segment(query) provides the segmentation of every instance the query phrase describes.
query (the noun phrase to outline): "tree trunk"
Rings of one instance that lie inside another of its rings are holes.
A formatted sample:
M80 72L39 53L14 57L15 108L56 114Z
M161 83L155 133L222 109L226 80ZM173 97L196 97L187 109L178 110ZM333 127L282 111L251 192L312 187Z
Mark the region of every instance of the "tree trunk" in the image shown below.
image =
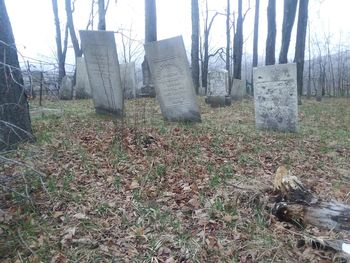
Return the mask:
M258 63L258 43L259 25L259 14L260 4L260 0L256 0L255 10L254 27L254 31L253 48L253 67L257 67Z
M199 55L199 11L198 0L192 0L191 5L192 30L192 36L191 57L191 65L192 77L196 93L197 94L199 93L200 81L200 76Z
M237 28L234 39L234 48L233 52L234 68L234 79L241 79L242 56L243 52L243 23L242 4L242 0L238 0L238 13L237 24Z
M208 81L207 79L208 75L209 63L210 56L209 55L209 37L211 29L212 26L216 16L219 14L215 13L211 18L209 22L209 17L208 2L206 1L205 19L204 32L204 40L203 47L204 51L203 60L201 64L202 68L201 67L202 73L202 87L205 87L205 94L207 94L208 85Z
M156 5L156 1L154 0L145 0L145 43L157 41L157 24ZM143 82L143 88L142 86L143 91L143 95L146 96L155 97L154 85L153 84L151 74L149 69L147 60L146 55L142 64Z
M318 227L339 230L343 230L350 231L350 205L337 202L336 201L326 202L318 200L311 192L311 191L302 184L297 177L293 176L285 167L282 166L277 169L273 184L275 189L278 190L280 196L284 201L276 203L273 212L280 220L287 221L293 223L310 224Z
M67 22L68 27L69 29L70 35L74 50L75 56L76 57L81 57L82 55L82 51L80 48L80 47L76 34L74 26L73 15L73 11L71 7L71 0L66 0L65 2L66 6Z
M105 1L103 0L98 0L98 11L99 17L98 30L106 30L105 13Z
M156 41L157 41L157 24L156 5L156 1L154 0L145 0L145 43Z
M293 27L295 19L298 0L284 0L284 15L283 19L282 36L282 43L279 58L279 64L284 64L288 63L288 52L290 44L291 34Z
M295 56L294 61L297 65L297 81L298 97L298 101L300 105L301 103L301 98L303 91L303 83L304 61L305 52L306 38L307 29L308 13L308 8L309 0L300 0L299 7L297 34L297 35L295 51Z
M24 92L22 75L19 64L15 42L9 18L7 12L4 0L0 0L0 151L9 150L22 141L33 139L32 134L27 98Z
M58 13L58 9L57 0L52 0L53 10L55 22L56 34L57 57L58 61L59 74L58 77L58 83L60 83L62 79L66 74L65 69L65 58L63 55L62 43L61 34L60 22Z
M275 63L275 53L276 33L276 0L269 0L267 11L268 27L268 33L266 43L266 52L265 65L274 65Z
M226 69L228 74L229 94L231 93L232 84L231 69L231 59L230 55L231 43L231 28L230 17L231 13L230 6L230 0L227 0L226 17L226 62Z

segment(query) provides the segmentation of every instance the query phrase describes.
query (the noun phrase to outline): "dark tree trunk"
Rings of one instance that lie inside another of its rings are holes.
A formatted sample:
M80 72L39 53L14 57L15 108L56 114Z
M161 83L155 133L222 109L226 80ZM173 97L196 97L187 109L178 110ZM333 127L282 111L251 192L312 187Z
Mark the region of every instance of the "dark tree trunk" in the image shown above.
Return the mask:
M282 36L282 43L279 58L279 63L282 64L286 64L288 61L288 52L290 44L291 34L293 27L295 19L297 6L298 2L297 0L284 0L284 15L283 19Z
M52 0L53 10L55 22L56 34L57 57L58 61L59 74L58 77L58 83L60 83L62 79L66 74L65 69L65 57L63 54L62 44L61 33L60 22L58 13L58 9L57 0Z
M99 17L98 30L106 30L105 13L105 1L103 0L98 0L98 11Z
M191 65L192 77L196 93L197 94L199 93L200 81L200 76L199 55L199 11L198 0L192 0L191 4L192 32L192 36L191 57Z
M309 0L300 0L299 7L298 21L297 34L294 63L295 62L297 65L297 77L298 101L300 105L301 103L301 98L303 90L303 82L304 60L305 52L306 36L307 30L308 12L308 8Z
M260 4L260 0L256 0L255 11L254 27L254 31L253 48L253 67L257 67L258 63L258 43L259 25L259 14Z
M206 0L206 7L204 31L204 41L203 46L204 52L203 59L201 64L202 76L202 87L205 87L205 94L207 94L208 83L207 76L208 78L209 60L210 59L209 52L209 37L211 29L212 26L216 16L219 14L215 13L211 18L209 22L209 15L208 4Z
M269 0L267 11L268 27L268 32L266 44L266 52L265 65L274 65L275 63L275 53L276 33L276 0Z
M243 44L243 23L242 4L242 0L238 0L238 13L237 24L237 28L234 39L234 48L233 52L234 68L234 73L233 75L234 79L241 79L241 66L242 62Z
M76 57L81 57L82 55L82 51L79 44L76 34L74 26L73 16L73 12L71 4L71 0L66 0L65 2L66 6L67 22L71 39L73 45L74 51Z
M156 1L154 0L145 0L145 43L157 41L157 24L156 5ZM143 81L143 85L144 95L147 96L155 97L155 93L154 88L152 81L152 77L149 69L147 59L145 55L142 65Z
M32 139L32 134L28 103L23 87L23 80L19 64L15 42L10 22L5 5L4 0L0 0L0 151L6 150L10 149L22 141Z
M226 17L226 62L226 69L228 74L229 92L230 94L232 86L231 67L231 58L230 54L231 44L231 28L230 17L231 13L230 6L230 1L232 0L227 0Z
M145 43L156 41L157 41L157 24L156 5L156 1L154 0L145 0Z

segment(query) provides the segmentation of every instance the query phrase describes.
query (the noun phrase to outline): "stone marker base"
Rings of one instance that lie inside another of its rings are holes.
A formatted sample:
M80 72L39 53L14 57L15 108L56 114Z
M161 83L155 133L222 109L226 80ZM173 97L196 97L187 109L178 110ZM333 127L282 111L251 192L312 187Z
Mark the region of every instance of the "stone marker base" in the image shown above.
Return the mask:
M214 108L221 107L231 106L232 104L232 100L230 96L209 96L205 98L205 102L210 105L210 106Z
M142 86L140 91L139 96L144 98L147 97L155 98L156 96L155 87L150 85L148 86Z
M95 106L95 110L97 114L105 115L109 115L118 117L118 118L123 116L123 111L119 109L117 110L108 110L104 108L96 108Z

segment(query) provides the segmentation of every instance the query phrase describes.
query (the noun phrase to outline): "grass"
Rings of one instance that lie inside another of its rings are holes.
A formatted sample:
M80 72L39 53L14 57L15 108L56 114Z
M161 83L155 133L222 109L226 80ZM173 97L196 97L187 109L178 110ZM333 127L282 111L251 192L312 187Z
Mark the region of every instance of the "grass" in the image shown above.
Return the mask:
M195 124L170 123L163 121L159 107L153 99L130 100L126 102L126 116L123 122L107 116L95 115L91 100L56 102L45 102L46 108L64 108L63 116L39 116L31 119L37 142L33 145L27 144L7 156L27 163L46 174L45 181L50 197L44 193L37 176L29 169L10 164L0 167L0 183L17 191L17 193L2 190L0 210L5 216L0 213L0 259L12 262L49 262L55 257L67 262L122 262L127 258L132 262L272 262L308 262L321 259L319 252L295 247L300 234L337 236L331 233L308 226L304 229L276 222L266 206L266 197L253 190L271 185L275 171L281 165L285 165L322 198L349 202L349 198L350 144L350 104L348 99L326 99L321 103L305 100L299 110L300 130L296 135L256 130L254 126L254 113L252 101L245 100L227 108L211 109L199 98L203 122ZM321 257L331 261L333 254L328 252ZM75 233L68 237L66 230L75 227ZM27 175L27 185L23 180L23 174ZM32 102L30 107L35 107L37 102ZM80 219L75 215L87 215ZM344 233L343 238L350 238ZM28 193L30 198L24 198Z

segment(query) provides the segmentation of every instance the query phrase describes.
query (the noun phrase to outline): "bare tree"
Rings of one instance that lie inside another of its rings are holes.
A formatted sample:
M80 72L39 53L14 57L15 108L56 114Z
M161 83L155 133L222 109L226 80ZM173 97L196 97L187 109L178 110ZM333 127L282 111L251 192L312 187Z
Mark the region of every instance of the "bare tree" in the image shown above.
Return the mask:
M205 5L206 5L205 12L204 33L204 39L203 48L204 52L202 61L201 61L202 81L202 86L205 87L205 93L207 93L208 76L209 60L211 56L215 56L213 55L209 55L209 38L211 29L214 21L216 17L219 13L217 12L210 18L209 19L208 1L206 0Z
M225 61L227 73L228 73L228 77L229 91L231 91L232 86L231 67L231 56L230 52L231 48L231 23L230 18L231 14L230 5L231 0L227 0L226 9L226 57Z
M301 104L301 98L303 90L303 78L304 64L305 48L307 28L308 14L308 8L309 0L300 0L299 5L298 23L297 30L297 35L295 51L295 55L294 62L297 63L297 77L298 99L298 103Z
M192 0L191 3L191 8L192 30L192 36L191 57L191 65L192 77L195 88L196 94L200 93L199 92L200 82L200 75L199 54L199 9L198 0Z
M157 22L156 5L156 1L154 0L145 0L145 43L156 41L157 41ZM152 82L150 70L147 61L146 57L144 57L144 60L142 64L143 82L143 93L148 96L155 97L155 93L153 84Z
M59 17L58 10L57 0L52 0L53 11L54 15L55 24L56 32L56 41L57 51L58 69L59 67L58 83L60 83L62 79L66 74L65 69L65 63L67 48L68 28L69 27L66 27L64 43L64 47L62 49L62 45L61 30Z
M276 0L269 0L268 5L267 11L268 27L268 33L266 43L266 50L265 65L271 65L275 64L275 53L276 33Z
M234 70L233 77L236 79L241 79L241 71L242 71L241 67L242 63L243 45L243 21L242 4L242 0L238 0L238 12L237 25L236 32L234 38L234 48L233 52Z
M98 0L98 11L99 17L98 30L106 30L105 13L106 15L105 8L105 1L103 0Z
M293 27L295 19L297 6L298 2L297 0L284 0L284 14L283 18L282 35L282 43L280 52L279 57L279 64L286 64L288 61L288 52L290 44L291 34Z
M24 140L33 139L32 135L31 124L29 114L29 109L26 96L24 92L22 75L18 60L17 51L10 21L7 12L4 0L0 0L0 151L7 150L11 148L18 143Z
M71 40L73 45L74 51L76 57L81 57L82 55L82 51L79 44L76 34L74 26L73 15L74 9L74 1L73 4L73 9L72 6L71 0L65 0L65 4L67 19L67 24L69 29Z
M260 0L256 0L255 9L254 28L253 47L253 67L257 67L258 63L258 44L259 26L259 18Z

